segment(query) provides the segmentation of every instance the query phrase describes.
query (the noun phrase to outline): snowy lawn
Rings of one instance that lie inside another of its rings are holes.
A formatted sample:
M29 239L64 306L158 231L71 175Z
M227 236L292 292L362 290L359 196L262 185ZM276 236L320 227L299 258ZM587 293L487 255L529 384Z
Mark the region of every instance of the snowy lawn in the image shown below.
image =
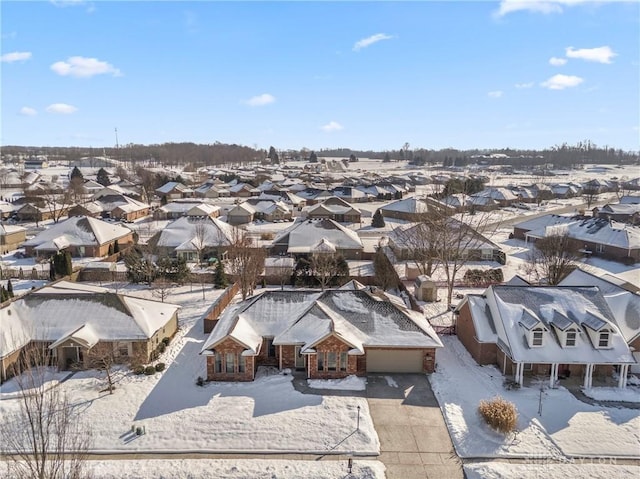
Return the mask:
M351 453L358 455L374 455L379 453L379 443L365 398L302 394L294 389L291 375L265 375L249 383L208 383L203 388L196 385L197 376L205 377L205 358L198 354L205 339L201 317L205 310L222 291L207 289L205 302L199 289L191 292L188 285L173 290L167 301L183 306L179 313L181 329L159 360L166 363L168 369L152 376L121 374L114 395L102 391L106 384L97 371L81 371L59 386L66 393L92 431L94 443L92 449L98 451L151 451L155 452L176 451L244 452ZM17 400L0 401L0 417L19 407ZM137 436L131 432L132 425L144 427L146 434ZM149 297L150 291L144 288L127 294ZM360 406L360 430L355 429Z
M640 458L640 410L595 407L579 401L568 391L562 387L545 391L543 395L542 415L538 415L540 391L536 388L522 388L518 390L506 390L503 386L503 377L499 370L492 366L479 367L456 337L443 337L444 348L438 352L437 370L430 379L434 391L437 397L458 454L462 457L520 457L553 458L589 456L631 457ZM477 412L479 400L492 398L497 394L516 404L519 415L518 433L506 436L495 432L486 425Z
M636 386L629 386L622 390L616 387L601 387L583 388L582 391L586 396L596 400L605 402L608 401L620 401L636 403L640 403L640 389Z
M562 479L588 478L593 479L634 479L640 476L640 470L638 466L624 465L616 465L614 460L604 460L600 461L596 460L592 463L560 464L556 463L536 464L513 464L496 462L477 464L465 465L464 469L467 479L543 479L547 478Z
M89 461L88 466L92 478L97 479L206 479L211 477L230 479L274 479L331 479L343 477L351 479L385 479L384 465L377 461L361 461L354 457L351 474L347 474L348 464L347 460L305 461L255 459L230 459L226 460L210 459L135 460ZM2 472L3 464L0 464L0 473Z

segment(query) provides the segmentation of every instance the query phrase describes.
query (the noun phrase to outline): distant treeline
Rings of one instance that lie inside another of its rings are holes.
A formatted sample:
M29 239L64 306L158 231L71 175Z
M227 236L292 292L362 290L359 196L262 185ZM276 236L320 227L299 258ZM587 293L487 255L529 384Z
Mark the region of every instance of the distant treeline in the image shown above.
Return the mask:
M571 167L582 164L596 163L609 164L630 164L638 161L638 153L611 148L607 146L601 147L586 140L575 145L561 144L542 150L522 150L509 148L488 150L479 149L461 150L451 148L436 150L420 148L411 149L408 143L396 150L378 151L367 151L344 148L323 149L314 153L321 157L335 157L348 159L353 155L357 158L379 159L383 161L409 160L418 165L464 166L479 162L500 165L512 165L516 167L535 167L550 163L557 167ZM212 144L178 143L169 143L149 145L128 144L115 148L6 146L2 148L2 155L45 155L52 159L77 160L85 157L106 156L133 163L152 162L167 166L188 165L194 168L206 166L221 166L233 164L247 164L265 159L268 154L266 150L252 148L246 146L216 142ZM279 150L281 159L308 159L313 152L305 148L301 150ZM491 154L499 154L507 157L487 157Z

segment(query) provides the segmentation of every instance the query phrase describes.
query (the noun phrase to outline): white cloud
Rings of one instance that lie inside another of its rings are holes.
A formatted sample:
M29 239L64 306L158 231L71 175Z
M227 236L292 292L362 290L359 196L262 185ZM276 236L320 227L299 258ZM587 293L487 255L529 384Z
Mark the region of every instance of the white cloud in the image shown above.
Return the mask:
M35 116L37 115L37 111L33 108L25 106L20 109L19 113L24 116Z
M382 33L378 33L366 38L364 38L356 42L353 47L353 51L357 51L356 52L373 44L384 40L388 40L393 38L393 36Z
M277 100L273 95L266 93L259 95L255 96L245 101L244 103L250 106L264 106L275 102Z
M95 58L90 58L78 56L73 56L64 61L57 62L51 65L51 70L62 76L71 76L79 78L89 78L96 75L105 74L110 74L113 76L122 76L121 71L105 61L101 61Z
M71 105L63 103L56 103L48 106L46 109L47 112L57 114L71 114L77 111L78 109Z
M566 56L570 58L575 58L593 62L608 64L612 63L612 58L618 55L608 46L604 46L600 47L587 49L575 49L572 47L566 47Z
M544 82L541 83L541 86L549 89L556 90L561 90L577 86L583 82L583 78L577 76L569 75L558 74L553 76Z
M548 1L538 1L508 0L502 0L498 10L494 12L494 16L501 17L513 12L522 11L527 11L546 14L555 13L561 13L563 10L561 4L564 2Z
M551 57L549 60L549 64L553 66L561 66L566 64L568 59L556 57Z
M526 89L531 88L534 86L534 82L528 82L526 83L519 83L515 84L515 88L520 89Z
M499 98L503 96L503 91L499 91L499 90L497 91L492 91L488 92L488 96L492 98Z
M10 52L12 53L7 53L0 56L0 62L10 63L18 61L26 61L32 57L32 52Z
M335 121L330 121L329 123L320 127L323 131L328 132L338 131L343 129L344 127L339 123Z

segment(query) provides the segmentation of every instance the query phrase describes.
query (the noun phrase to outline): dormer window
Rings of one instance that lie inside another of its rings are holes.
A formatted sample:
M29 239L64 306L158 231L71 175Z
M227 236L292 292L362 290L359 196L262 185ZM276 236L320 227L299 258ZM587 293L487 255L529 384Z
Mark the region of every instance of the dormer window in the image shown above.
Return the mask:
M565 341L565 346L568 347L572 347L576 346L577 332L573 330L570 330L566 332Z
M611 334L607 331L603 331L599 333L598 344L598 348L608 348L609 346Z
M541 328L537 328L532 331L531 335L532 339L531 344L534 347L542 346L543 344L543 331Z

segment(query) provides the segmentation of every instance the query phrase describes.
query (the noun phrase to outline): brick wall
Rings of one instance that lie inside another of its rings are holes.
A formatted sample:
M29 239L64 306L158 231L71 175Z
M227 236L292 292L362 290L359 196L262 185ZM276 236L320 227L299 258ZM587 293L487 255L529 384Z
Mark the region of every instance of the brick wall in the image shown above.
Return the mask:
M245 372L238 372L238 363L241 353L245 350L244 346L228 338L223 341L215 347L216 352L222 354L222 372L218 373L215 372L215 356L210 355L206 356L207 368L207 379L211 381L250 381L254 379L255 364L255 357L251 356L245 356ZM226 353L231 353L236 354L235 369L235 373L229 373L225 372L226 366Z
M477 341L475 329L471 315L471 310L467 301L460 310L456 323L456 333L461 342L478 364L484 365L497 363L497 347L495 343L481 343Z
M347 376L357 374L357 356L351 356L347 355L347 366L346 371L329 371L327 368L327 363L325 360L324 371L318 371L318 360L317 355L308 355L309 365L309 377L313 379L332 379L343 378ZM315 346L317 353L336 352L338 361L341 352L347 352L353 348L336 337L332 335ZM341 367L339 365L337 369Z

